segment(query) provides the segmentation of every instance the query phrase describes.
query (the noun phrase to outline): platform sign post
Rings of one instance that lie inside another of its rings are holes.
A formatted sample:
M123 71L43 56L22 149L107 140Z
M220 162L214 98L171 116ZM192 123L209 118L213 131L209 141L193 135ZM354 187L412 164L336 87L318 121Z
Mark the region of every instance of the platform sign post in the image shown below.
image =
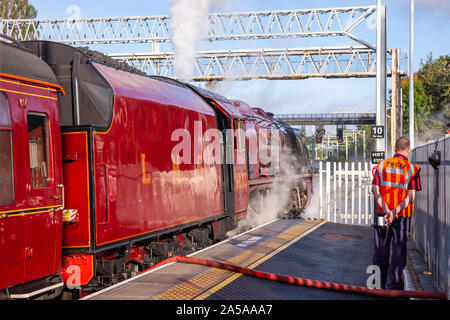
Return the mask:
M386 70L386 6L381 6L381 0L377 0L377 17L376 54L376 125L385 127L386 121L386 91L387 87ZM376 140L376 151L382 151L386 150L386 134L384 138Z
M414 124L414 9L414 0L410 0L410 43L409 76L409 136L411 149L415 148Z

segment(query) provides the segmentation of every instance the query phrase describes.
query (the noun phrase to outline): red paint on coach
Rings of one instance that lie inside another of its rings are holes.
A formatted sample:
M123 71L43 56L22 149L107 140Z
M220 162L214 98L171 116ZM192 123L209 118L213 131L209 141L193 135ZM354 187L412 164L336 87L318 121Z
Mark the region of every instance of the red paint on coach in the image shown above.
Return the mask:
M213 104L230 119L233 136L232 140L233 148L233 167L234 185L235 207L235 213L242 219L247 211L249 199L248 176L248 170L247 165L248 159L246 149L246 138L245 134L246 130L245 116L241 114L235 103L227 99L216 94L212 94L211 96L207 96L208 99L212 100Z
M242 114L245 119L246 130L245 145L246 150L248 150L248 157L247 161L249 162L248 168L249 168L248 176L248 180L256 179L260 177L259 162L259 127L257 121L252 116L256 115L253 109L246 103L242 101L238 100L234 100L234 105L237 109Z
M95 131L93 135L93 148L95 180L96 245L100 246L155 231L215 216L222 214L221 169L220 164L204 164L202 159L194 159L194 150L195 124L200 124L203 135L207 129L217 129L214 110L189 89L167 82L116 69L95 62L94 65L112 87L115 93L114 106L114 114L111 126L106 132ZM186 145L191 148L192 155L189 160L182 151L172 157L172 150L184 140L172 141L172 135L177 130L191 134ZM206 141L199 141L203 150L206 146ZM183 163L187 159L192 163Z
M65 209L77 209L79 216L79 222L71 224L65 224L63 230L63 248L67 249L72 248L89 248L91 243L91 211L89 203L90 199L89 174L89 158L88 160L89 149L88 142L89 136L88 132L63 132L61 136L62 144L64 181L65 185Z
M56 274L60 271L62 235L62 192L60 186L62 182L61 153L59 119L57 104L57 91L52 84L39 83L34 79L29 79L15 75L9 76L3 73L0 79L0 120L1 157L2 197L0 204L0 289L9 287ZM12 196L3 197L10 187ZM11 176L12 181L3 181L6 176ZM12 168L8 166L12 159Z

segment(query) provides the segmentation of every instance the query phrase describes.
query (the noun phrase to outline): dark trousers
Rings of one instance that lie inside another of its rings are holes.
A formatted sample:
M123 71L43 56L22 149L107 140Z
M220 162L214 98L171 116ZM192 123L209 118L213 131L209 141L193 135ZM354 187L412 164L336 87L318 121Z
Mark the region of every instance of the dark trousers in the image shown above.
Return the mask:
M376 226L374 234L375 240L375 246L373 264L379 266L381 273L381 289L404 290L403 271L406 265L407 251L407 241L410 228L410 218L404 217L398 217L389 228Z

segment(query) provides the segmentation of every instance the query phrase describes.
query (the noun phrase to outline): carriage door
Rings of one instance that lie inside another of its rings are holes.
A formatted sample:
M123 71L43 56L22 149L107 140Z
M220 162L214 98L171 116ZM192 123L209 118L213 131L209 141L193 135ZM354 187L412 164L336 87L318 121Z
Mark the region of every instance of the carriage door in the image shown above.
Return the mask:
M247 164L245 144L245 125L243 120L233 119L234 137L234 174L235 196L235 211L241 218L245 212L247 208L248 196L248 187Z
M13 131L18 129L11 120L9 106L9 100L5 93L0 92L0 289L8 287L24 281L24 260L25 237L24 218L18 214L14 214L15 203L22 201L21 195L16 193L14 189L18 185L14 182L18 175L14 173L14 163L19 166L21 158L14 157L17 153L12 151L17 149L18 145L13 146Z
M27 169L29 174L26 188L28 197L28 207L33 210L26 216L27 234L27 240L25 252L25 276L27 281L41 278L58 272L62 237L61 233L62 225L62 212L54 209L61 203L61 191L57 187L57 183L61 183L60 176L55 182L55 156L54 151L60 146L55 142L59 135L53 137L51 133L58 134L59 130L51 126L53 119L49 117L50 112L46 112L45 107L37 103L32 105L31 101L25 110L25 119L27 123L28 140L26 144L28 150L27 155L29 155Z

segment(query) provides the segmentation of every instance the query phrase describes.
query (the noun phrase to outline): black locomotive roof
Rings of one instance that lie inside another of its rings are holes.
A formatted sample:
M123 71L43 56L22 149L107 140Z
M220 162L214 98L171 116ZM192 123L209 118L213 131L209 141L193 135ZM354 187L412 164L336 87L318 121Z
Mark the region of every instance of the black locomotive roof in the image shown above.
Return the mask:
M59 109L61 126L98 126L100 130L106 130L109 126L111 122L113 113L114 95L113 91L109 84L90 62L95 54L90 52L85 48L77 48L65 44L49 41L22 41L22 45L45 61L53 71L67 95L59 97Z
M128 63L119 61L99 51L93 50L88 47L76 47L65 44L52 41L40 40L21 41L24 46L28 48L33 52L40 56L51 65L62 64L70 64L73 58L75 52L80 54L82 63L86 63L88 60L99 63L124 71L130 72L161 81L169 82L175 85L186 87L185 84L179 81L161 76L150 75L128 64Z
M56 85L58 82L51 68L47 64L46 62L26 49L15 44L11 44L0 40L0 73L3 73L28 78L40 81L48 82Z

